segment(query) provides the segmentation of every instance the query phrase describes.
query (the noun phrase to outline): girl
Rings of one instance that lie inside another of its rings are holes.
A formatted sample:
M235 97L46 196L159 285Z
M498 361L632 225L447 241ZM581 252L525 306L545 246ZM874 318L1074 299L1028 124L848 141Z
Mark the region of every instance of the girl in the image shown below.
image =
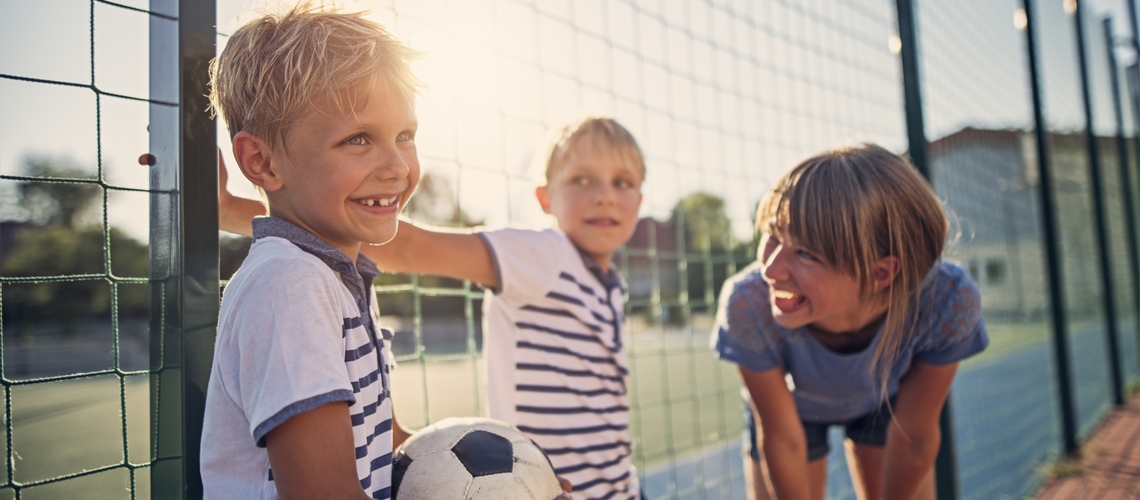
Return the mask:
M939 415L960 361L983 350L988 345L977 286L959 266L939 259L948 234L948 222L934 193L908 162L878 146L864 145L821 154L798 165L777 182L758 207L757 229L763 232L758 261L729 280L722 291L713 340L719 358L738 364L757 426L752 463L746 463L752 498L823 499L826 484L829 425L845 426L851 477L860 500L934 498L932 466L940 444Z

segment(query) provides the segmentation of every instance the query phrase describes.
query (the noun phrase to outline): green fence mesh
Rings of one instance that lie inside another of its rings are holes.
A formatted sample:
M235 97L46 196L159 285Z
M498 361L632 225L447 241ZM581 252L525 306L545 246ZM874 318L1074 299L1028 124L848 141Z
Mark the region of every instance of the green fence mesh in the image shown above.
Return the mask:
M4 392L4 459L0 498L149 498L151 464L147 324L149 291L147 228L148 171L136 158L147 150L147 109L150 104L175 108L177 104L150 100L147 91L147 29L150 15L144 2L83 1L42 3L6 2L0 5L0 39L8 48L0 58L0 213L4 214L0 227L0 379Z
M638 231L617 259L629 287L626 310L635 462L650 499L743 498L740 385L733 367L714 360L707 344L720 285L755 257L752 211L772 182L801 158L844 143L873 141L901 154L906 148L895 4L891 0L686 2L654 1L397 0L352 3L427 52L418 71L430 86L418 103L418 145L425 177L408 215L420 222L457 227L550 224L533 199L535 153L548 131L585 114L612 115L632 131L646 153L648 174ZM0 76L0 383L4 388L5 457L0 498L150 498L155 414L148 326L167 301L149 298L147 222L148 170L135 159L147 150L147 106L177 106L149 99L147 1L55 0L48 2L0 1L0 45ZM1021 498L1040 484L1042 465L1057 456L1061 440L1041 223L1041 201L1021 2L1016 0L915 1L932 183L961 231L946 255L961 262L980 284L992 347L963 365L953 390L961 498ZM1115 321L1125 380L1138 376L1136 287L1126 214L1138 214L1137 117L1124 69L1135 56L1118 47L1118 67L1110 66L1102 17L1112 13L1119 38L1130 36L1123 1L1082 2L1096 145L1105 196L1093 199L1072 5L1078 2L1035 2L1045 113L1058 211L1073 387L1082 437L1097 425L1112 401L1106 334L1108 321ZM394 399L401 423L416 428L445 417L482 414L481 290L467 283L425 276L389 275L376 283L384 323L397 331ZM1106 318L1093 203L1104 203L1115 318ZM219 49L259 2L217 1ZM833 436L828 498L854 498L838 434ZM240 263L244 242L223 234L223 279ZM1120 157L1111 80L1122 86L1126 159ZM231 175L231 190L250 197L253 193ZM177 493L179 484L152 490ZM1122 187L1133 188L1130 207Z

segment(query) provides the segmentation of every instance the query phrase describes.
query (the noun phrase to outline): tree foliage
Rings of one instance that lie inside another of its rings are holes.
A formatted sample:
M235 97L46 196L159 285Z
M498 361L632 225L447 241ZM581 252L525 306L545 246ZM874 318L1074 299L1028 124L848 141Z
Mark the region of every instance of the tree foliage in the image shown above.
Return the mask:
M7 277L61 277L81 275L104 275L143 278L148 277L148 247L115 228L104 229L102 225L87 222L84 215L100 197L102 189L98 185L27 181L17 185L21 207L29 217L15 233L14 242L0 261L0 272ZM62 324L67 332L83 319L110 316L112 303L112 283L105 277L88 277L81 279L46 280L36 283L17 283L4 286L3 319L6 325L17 325L21 322L53 321ZM53 160L43 157L26 157L23 164L24 175L48 177L82 177L84 172L69 160ZM148 287L144 285L118 285L118 313L121 317L146 315L148 310Z

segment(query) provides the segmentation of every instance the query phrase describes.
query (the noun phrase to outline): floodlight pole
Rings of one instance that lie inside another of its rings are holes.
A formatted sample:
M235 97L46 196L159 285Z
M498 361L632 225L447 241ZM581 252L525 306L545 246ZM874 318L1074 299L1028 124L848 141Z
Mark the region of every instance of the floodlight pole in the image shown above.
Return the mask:
M1047 123L1044 116L1036 40L1036 25L1034 21L1034 0L1021 0L1026 20L1025 32L1034 120L1034 128L1039 174L1038 188L1040 197L1043 238L1051 318L1053 329L1054 362L1056 367L1063 451L1067 456L1075 456L1078 451L1076 419L1073 397L1069 349L1067 337L1067 322L1063 292L1062 263L1059 237L1057 233L1056 220L1057 215L1053 190L1053 181L1049 155Z
M903 80L904 102L908 139L908 150L911 162L927 181L933 183L931 166L929 162L928 145L925 131L918 59L918 42L913 0L896 0L898 31ZM935 463L935 475L938 500L956 500L960 498L954 430L951 406L951 398L948 394L940 415L939 422L941 434L940 446Z

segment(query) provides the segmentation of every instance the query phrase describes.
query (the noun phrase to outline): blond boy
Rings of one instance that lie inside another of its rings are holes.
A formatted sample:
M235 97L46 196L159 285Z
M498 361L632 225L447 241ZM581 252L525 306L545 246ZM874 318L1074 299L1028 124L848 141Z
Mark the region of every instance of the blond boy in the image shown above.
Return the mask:
M252 222L253 245L246 261L225 290L207 398L201 453L201 470L206 498L391 498L391 450L407 437L393 417L390 395L391 333L380 328L371 283L379 270L360 250L362 243L385 244L396 234L398 213L416 188L420 173L414 140L417 124L412 105L417 84L407 65L414 53L374 23L356 15L319 11L302 5L281 16L266 15L238 29L211 68L212 105L230 127L233 150L242 173L266 195L268 215Z
M488 416L516 425L538 443L549 455L557 473L572 482L576 498L640 499L637 475L631 464L632 444L629 437L628 368L623 338L623 282L613 263L614 253L630 239L636 227L645 171L643 156L632 135L612 119L588 118L566 126L546 153L545 183L534 191L543 210L556 218L558 228L541 231L508 229L470 234L432 230L401 221L398 234L388 245L364 249L386 271L440 275L479 283L488 289L484 305L484 351L487 370ZM232 198L223 190L220 212L224 229L245 232L244 221L258 209L251 201Z

